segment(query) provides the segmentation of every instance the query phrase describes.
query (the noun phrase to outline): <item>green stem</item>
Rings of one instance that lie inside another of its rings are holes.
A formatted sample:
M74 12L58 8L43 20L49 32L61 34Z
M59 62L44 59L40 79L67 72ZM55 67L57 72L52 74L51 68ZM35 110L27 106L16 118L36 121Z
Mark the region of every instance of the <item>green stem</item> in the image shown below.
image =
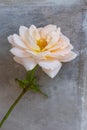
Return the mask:
M9 110L7 112L3 118L0 123L0 128L1 128L3 124L6 120L16 105L25 93L26 93L27 89L23 89L23 90L16 100L15 101L11 106Z

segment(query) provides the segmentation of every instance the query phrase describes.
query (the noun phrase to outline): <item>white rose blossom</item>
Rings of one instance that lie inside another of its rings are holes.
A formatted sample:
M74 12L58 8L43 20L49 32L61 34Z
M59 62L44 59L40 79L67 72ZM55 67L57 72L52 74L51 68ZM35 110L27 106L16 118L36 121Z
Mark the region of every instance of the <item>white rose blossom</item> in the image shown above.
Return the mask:
M41 67L44 72L52 78L56 76L56 75L59 71L62 65L62 62L67 62L73 60L77 55L76 53L72 51L73 47L70 43L70 41L67 37L62 34L60 28L56 28L58 27L55 25L48 25L44 27L38 28L36 26L32 25L28 28L24 26L20 26L19 31L19 35L15 34L11 35L8 37L8 41L12 44L12 48L10 51L14 56L14 60L18 63L23 65L26 69L27 70L32 70L37 64Z
M20 100L24 94L28 91L32 91L37 92L44 95L46 97L48 97L48 95L44 93L40 89L40 87L37 81L37 77L33 74L35 74L36 66L37 64L41 67L44 72L52 78L56 76L56 75L59 71L62 65L62 62L67 62L72 60L78 55L72 51L73 47L70 43L69 39L61 33L60 28L57 28L56 25L48 25L42 28L38 28L33 25L31 25L30 28L28 28L24 26L20 26L19 31L19 35L15 34L11 35L8 37L8 41L12 44L12 48L10 51L14 56L14 60L18 63L22 65L27 69L25 70L31 70L26 73L26 77L21 80L17 78L15 80L18 85L22 88L22 92L20 94L14 102L6 113L5 115L0 122L0 129L8 117L11 113L14 108Z

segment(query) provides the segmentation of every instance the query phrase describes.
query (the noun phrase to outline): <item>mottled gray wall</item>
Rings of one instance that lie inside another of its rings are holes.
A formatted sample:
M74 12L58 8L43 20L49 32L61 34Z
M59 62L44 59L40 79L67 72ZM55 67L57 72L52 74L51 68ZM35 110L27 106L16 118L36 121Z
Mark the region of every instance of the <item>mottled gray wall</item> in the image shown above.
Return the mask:
M49 0L43 0L45 1L37 0L30 1L28 0L0 0L0 121L4 115L21 91L21 90L14 81L15 77L22 78L24 77L26 71L23 67L13 61L12 56L9 51L10 46L7 40L7 36L14 33L18 33L18 29L20 25L24 25L29 27L31 24L35 24L37 26L43 26L51 23L60 26L63 33L70 38L71 42L74 46L75 50L78 54L77 58L71 62L64 64L60 72L54 79L50 79L40 68L37 72L38 79L40 84L43 91L48 94L49 98L47 99L41 95L35 93L29 92L25 95L16 107L10 116L1 129L2 130L87 130L87 90L87 86L86 88L87 80L86 82L87 76L87 42L87 13L86 9L87 1L79 0L53 0L55 1Z

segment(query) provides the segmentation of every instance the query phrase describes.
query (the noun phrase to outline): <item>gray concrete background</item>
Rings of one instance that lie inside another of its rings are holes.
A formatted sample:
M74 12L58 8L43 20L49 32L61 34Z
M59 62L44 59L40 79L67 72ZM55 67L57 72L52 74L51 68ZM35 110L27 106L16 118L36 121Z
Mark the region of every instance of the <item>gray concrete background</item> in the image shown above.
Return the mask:
M47 99L43 96L35 93L29 92L26 94L15 108L1 129L2 130L87 130L87 72L87 9L86 4L87 6L87 0L58 0L51 1L53 0L43 0L45 1L37 0L23 0L0 0L0 121L4 115L21 91L21 89L16 85L14 80L16 77L23 78L26 72L24 68L18 64L13 61L12 56L9 51L11 47L7 40L7 36L14 33L18 33L18 29L20 25L31 26L29 25L34 24L37 26L43 26L51 23L60 26L63 33L70 38L71 42L75 48L75 50L78 54L78 57L73 61L69 63L64 64L60 72L54 79L50 79L45 73L43 73L41 69L37 70L37 75L40 86L43 91L48 94L49 98Z

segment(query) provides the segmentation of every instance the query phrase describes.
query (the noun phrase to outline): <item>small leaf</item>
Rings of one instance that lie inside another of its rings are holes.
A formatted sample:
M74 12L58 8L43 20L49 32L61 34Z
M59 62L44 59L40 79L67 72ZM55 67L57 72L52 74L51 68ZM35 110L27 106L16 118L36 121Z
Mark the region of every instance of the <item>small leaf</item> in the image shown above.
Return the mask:
M25 79L22 80L22 81L25 85L29 84L29 81Z
M41 91L38 84L35 84L33 85L28 89L33 91L36 92L37 92L45 96L46 97L48 97L48 95Z
M16 78L15 80L19 85L21 88L26 88L26 87L22 80L20 80Z

